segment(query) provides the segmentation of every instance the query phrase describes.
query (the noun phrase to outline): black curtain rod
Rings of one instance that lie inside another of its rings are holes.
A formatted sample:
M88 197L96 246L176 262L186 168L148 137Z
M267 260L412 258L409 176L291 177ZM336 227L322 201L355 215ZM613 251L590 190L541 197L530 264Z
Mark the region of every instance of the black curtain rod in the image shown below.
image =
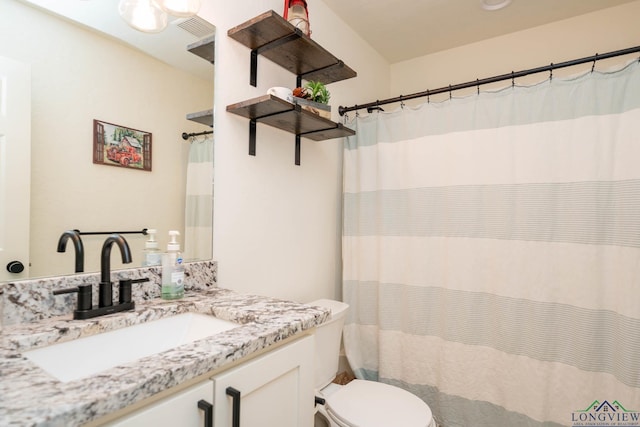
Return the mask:
M187 140L191 137L203 135L213 134L213 131L202 131L204 132L196 133L189 133L183 132L182 134L182 138L183 140Z
M144 228L140 231L116 231L94 232L83 232L77 229L72 230L76 232L80 235L97 235L114 234L112 233L121 234L140 234L147 235L148 228Z
M500 75L468 82L420 92L408 95L401 95L397 97L371 102L364 104L359 104L349 107L339 106L339 115L342 116L347 112L362 109L379 109L380 105L406 101L409 100L454 91L507 80L511 80L528 75L547 71L551 72L556 69L592 62L599 60L640 52L640 46L629 48L591 56L564 62L520 71Z

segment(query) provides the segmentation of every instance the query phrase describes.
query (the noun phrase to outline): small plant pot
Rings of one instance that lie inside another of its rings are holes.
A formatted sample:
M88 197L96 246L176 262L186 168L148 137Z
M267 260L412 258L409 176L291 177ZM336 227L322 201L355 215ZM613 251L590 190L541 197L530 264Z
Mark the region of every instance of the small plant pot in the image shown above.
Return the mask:
M305 110L313 113L330 120L331 118L331 106L325 104L319 103L302 98L293 97L293 102L301 106L301 108Z

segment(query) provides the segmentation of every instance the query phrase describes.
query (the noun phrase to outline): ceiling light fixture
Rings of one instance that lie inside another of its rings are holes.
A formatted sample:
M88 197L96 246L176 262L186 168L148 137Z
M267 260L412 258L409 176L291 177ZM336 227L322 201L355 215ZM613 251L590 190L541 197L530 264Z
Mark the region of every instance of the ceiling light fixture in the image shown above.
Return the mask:
M178 17L190 17L196 15L200 8L201 0L158 0L159 7L170 15Z
M168 21L168 17L166 13L157 6L153 0L121 0L118 7L119 14L129 26L139 31L150 33L156 33L162 31L166 28Z
M504 8L510 4L512 0L480 0L481 6L484 9L488 11L495 11Z
M190 17L196 15L200 7L200 0L120 0L118 8L120 15L128 25L137 30L148 33L155 33L163 31L167 27L168 21L168 15L179 17Z

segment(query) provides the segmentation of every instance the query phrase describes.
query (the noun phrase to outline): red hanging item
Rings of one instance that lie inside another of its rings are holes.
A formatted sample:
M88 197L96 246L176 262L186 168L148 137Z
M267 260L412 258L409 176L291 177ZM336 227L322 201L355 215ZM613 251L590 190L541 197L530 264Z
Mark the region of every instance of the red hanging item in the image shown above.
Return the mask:
M310 28L308 12L306 0L284 0L284 19L291 23L293 25L301 30L305 35L310 36L311 33Z

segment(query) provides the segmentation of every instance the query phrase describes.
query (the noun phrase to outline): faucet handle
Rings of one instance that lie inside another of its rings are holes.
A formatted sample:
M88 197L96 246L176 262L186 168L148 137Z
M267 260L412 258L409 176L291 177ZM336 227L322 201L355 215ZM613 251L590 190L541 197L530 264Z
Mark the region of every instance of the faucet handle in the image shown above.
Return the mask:
M53 291L54 296L55 295L73 293L78 293L77 302L77 306L76 311L84 311L92 309L92 287L89 283L84 285L80 285L76 287L62 289Z
M120 304L132 302L132 283L139 283L149 281L149 278L142 278L140 279L125 279L119 281L119 302Z

